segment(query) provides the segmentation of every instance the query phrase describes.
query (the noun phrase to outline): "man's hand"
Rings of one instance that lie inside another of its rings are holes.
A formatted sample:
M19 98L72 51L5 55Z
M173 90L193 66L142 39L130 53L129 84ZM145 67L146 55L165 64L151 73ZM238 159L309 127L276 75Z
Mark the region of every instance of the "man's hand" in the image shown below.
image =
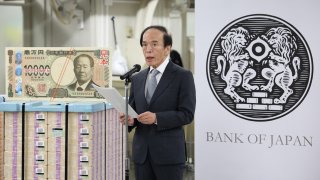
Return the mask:
M125 120L126 122L125 115L124 113L120 113L119 118L120 122L124 125L125 125ZM129 116L128 117L128 126L133 126L134 123L134 119Z
M143 124L155 124L157 122L156 119L156 114L148 111L143 113L142 113L137 116L138 121L142 123Z

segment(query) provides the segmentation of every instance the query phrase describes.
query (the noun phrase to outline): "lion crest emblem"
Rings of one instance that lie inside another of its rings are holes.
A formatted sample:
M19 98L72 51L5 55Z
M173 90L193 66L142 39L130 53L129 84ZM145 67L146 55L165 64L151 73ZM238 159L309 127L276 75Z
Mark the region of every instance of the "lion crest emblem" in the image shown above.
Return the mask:
M265 35L260 36L265 42L270 50L269 56L262 61L262 66L264 67L261 72L262 77L269 81L266 85L252 85L248 82L255 78L257 73L252 67L253 65L253 58L250 57L250 53L245 51L253 36L250 36L247 30L242 27L238 27L230 30L226 35L221 37L221 46L223 55L219 55L217 58L217 67L214 72L221 75L221 79L226 82L226 86L223 92L226 94L237 103L245 102L245 99L236 92L236 88L240 86L248 91L258 90L271 92L275 84L283 90L283 94L278 98L273 99L275 104L282 104L286 103L288 98L293 92L293 91L290 87L294 81L298 79L298 71L300 68L300 58L295 56L294 56L297 46L295 38L288 28L280 27L271 28ZM292 65L294 71L292 71L290 65Z
M262 36L268 43L271 46L272 50L269 55L268 59L263 61L263 65L267 65L267 67L263 68L261 73L264 78L268 80L268 83L265 85L261 85L261 90L266 91L272 92L272 89L275 84L283 90L282 94L279 98L275 98L274 101L275 104L282 104L286 103L288 98L293 92L293 91L290 87L294 81L298 79L298 71L300 68L300 57L294 56L297 48L296 39L288 28L280 27L275 27L277 28L272 28L267 32L265 36ZM291 69L290 66L292 66L294 70L294 73Z
M250 39L250 36L247 30L242 27L237 27L239 28L234 28L229 31L225 36L221 37L221 44L223 55L218 55L217 60L218 67L214 70L216 74L221 74L221 78L226 82L226 86L223 92L231 97L236 103L245 101L245 99L238 94L235 90L240 85L246 90L250 91L260 89L257 85L252 86L248 82L256 76L256 71L250 67L253 63L248 53L243 50L247 46ZM227 64L229 68L227 70Z
M261 14L253 14L236 19L227 25L217 34L212 43L208 52L207 61L207 76L209 85L213 94L221 105L227 110L237 116L248 120L259 121L266 121L278 119L292 111L301 103L306 96L312 83L313 69L312 55L308 45L301 33L289 23L281 19L274 16Z

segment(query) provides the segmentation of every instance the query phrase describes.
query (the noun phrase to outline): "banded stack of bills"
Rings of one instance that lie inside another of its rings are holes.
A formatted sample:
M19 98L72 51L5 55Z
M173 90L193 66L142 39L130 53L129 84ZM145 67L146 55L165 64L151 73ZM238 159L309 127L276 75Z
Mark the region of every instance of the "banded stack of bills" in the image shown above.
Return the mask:
M15 111L9 112L5 112L5 127L4 176L4 180L15 179L21 179L23 172L26 179L65 179L65 175L70 179L85 179L118 180L123 179L124 160L123 139L124 131L123 127L118 120L118 111L102 102L70 102L67 107L65 103L53 104L44 102L25 105L25 110L23 111L19 108ZM24 121L24 137L22 134L22 125ZM24 139L24 147L21 146ZM16 102L20 107L21 103ZM24 150L24 155L21 154Z
M112 108L107 110L107 114L106 121L107 125L106 134L106 143L107 147L106 156L107 161L106 168L106 172L107 176L106 179L111 180L118 180L122 179L123 175L123 169L125 168L123 159L125 159L124 155L125 151L123 145L123 139L125 135L124 126L122 126L118 120L119 113L116 109Z
M106 145L105 139L106 134L105 113L105 108L104 110L95 112L69 112L68 116L69 118L69 128L73 130L69 132L68 147L68 157L68 178L73 179L106 179L105 176L106 172L105 171L106 157L105 159Z
M106 49L88 48L37 47L8 47L6 50L6 69L7 75L6 90L8 98L53 98L102 98L91 85L94 84L103 87L111 87L112 77L110 58L110 51Z
M66 164L66 160L65 158L67 153L65 148L66 146L66 125L65 112L49 112L47 113L48 119L48 179L64 179L65 175ZM72 131L72 129L69 130Z
M48 148L47 143L47 126L46 117L42 117L44 115L37 112L25 112L24 119L25 126L24 135L24 139L25 143L24 148L24 157L23 162L20 152L17 157L18 164L24 163L24 170L25 178L30 179L44 179L48 176L46 175L47 171L47 152ZM5 162L9 164L12 164L10 160L15 158L9 155L12 153L7 153L5 158L9 158ZM22 129L19 123L17 131L18 136L22 138ZM22 151L22 146L21 148L22 143L19 137L18 144L18 152ZM6 131L6 137L10 137L11 131L9 127L8 134ZM10 145L10 141L7 141L6 145ZM19 178L20 174L17 174Z
M22 112L13 112L9 113L5 113L5 117L6 121L5 126L6 131L5 132L5 136L4 140L5 146L4 154L6 154L6 156L4 156L4 178L5 180L21 178L22 166L21 167L22 161L21 159L22 155L22 136L21 132L22 126Z

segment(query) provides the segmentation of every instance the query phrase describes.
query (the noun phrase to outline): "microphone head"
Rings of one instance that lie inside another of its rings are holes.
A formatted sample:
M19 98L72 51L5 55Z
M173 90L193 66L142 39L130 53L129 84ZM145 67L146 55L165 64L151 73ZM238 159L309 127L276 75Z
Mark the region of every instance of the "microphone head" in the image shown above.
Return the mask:
M133 68L123 75L120 76L121 81L122 80L128 78L130 78L131 77L133 73L138 72L140 71L141 67L139 64L135 64Z
M141 65L137 64L134 65L134 66L136 70L136 72L139 72L141 69Z

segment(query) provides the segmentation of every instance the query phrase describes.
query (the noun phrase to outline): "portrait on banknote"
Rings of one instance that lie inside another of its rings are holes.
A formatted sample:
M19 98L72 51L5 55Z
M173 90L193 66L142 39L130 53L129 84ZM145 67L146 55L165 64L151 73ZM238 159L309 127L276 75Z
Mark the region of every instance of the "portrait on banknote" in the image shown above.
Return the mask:
M102 87L111 87L112 74L110 60L110 52L108 49L90 48L40 47L8 47L6 50L6 70L7 74L6 81L6 88L8 97L51 98L101 98L101 97L92 86L92 84Z
M96 84L92 79L94 72L94 60L90 55L84 54L79 54L73 61L73 71L75 75L77 81L69 85L66 87L72 91L78 91L78 92L94 90L94 86L93 88L92 84Z

